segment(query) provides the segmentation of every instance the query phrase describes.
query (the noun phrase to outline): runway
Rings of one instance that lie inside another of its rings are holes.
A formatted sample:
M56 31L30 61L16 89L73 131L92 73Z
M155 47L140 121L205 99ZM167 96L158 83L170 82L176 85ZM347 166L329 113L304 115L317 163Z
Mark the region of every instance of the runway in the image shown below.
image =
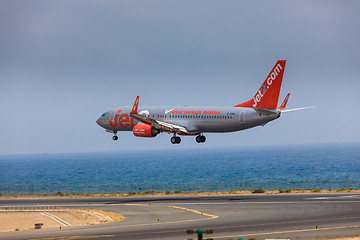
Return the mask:
M22 199L0 200L0 206L23 206L36 205L43 206L47 205L74 208L93 208L120 213L126 217L125 221L95 225L62 227L62 232L58 229L46 229L17 232L0 233L0 239L102 239L106 240L123 239L185 239L192 238L196 239L196 234L188 235L185 231L189 229L213 229L214 234L205 234L204 238L223 239L267 239L328 239L360 235L360 194L296 194L274 195L254 195L222 196L177 196L105 198L71 198L39 199Z

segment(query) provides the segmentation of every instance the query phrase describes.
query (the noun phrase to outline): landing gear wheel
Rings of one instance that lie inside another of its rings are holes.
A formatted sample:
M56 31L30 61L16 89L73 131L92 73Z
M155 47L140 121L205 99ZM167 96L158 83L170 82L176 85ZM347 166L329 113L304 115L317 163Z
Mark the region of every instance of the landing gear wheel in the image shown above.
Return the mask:
M201 135L198 135L196 138L196 142L199 143L204 143L206 140L205 136Z
M179 144L181 142L181 138L176 136L175 136L171 138L171 143L174 144Z
M115 141L118 140L118 136L115 135L111 138Z

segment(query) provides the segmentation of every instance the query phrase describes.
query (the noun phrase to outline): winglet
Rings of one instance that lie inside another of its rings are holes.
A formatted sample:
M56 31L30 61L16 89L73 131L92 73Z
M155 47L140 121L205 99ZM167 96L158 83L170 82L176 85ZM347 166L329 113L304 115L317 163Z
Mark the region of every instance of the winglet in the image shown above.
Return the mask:
M130 114L137 114L139 101L139 96L137 96L131 111Z
M286 107L290 94L291 93L288 93L281 105L277 110L281 110L280 111L284 109Z

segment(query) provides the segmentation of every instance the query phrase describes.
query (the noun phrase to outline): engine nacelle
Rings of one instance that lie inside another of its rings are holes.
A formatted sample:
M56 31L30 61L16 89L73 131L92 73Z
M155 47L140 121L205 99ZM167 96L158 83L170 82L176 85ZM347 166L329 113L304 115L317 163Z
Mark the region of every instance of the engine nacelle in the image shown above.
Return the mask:
M147 124L139 124L133 127L133 134L138 137L156 137L159 132L160 131L156 129L152 126Z

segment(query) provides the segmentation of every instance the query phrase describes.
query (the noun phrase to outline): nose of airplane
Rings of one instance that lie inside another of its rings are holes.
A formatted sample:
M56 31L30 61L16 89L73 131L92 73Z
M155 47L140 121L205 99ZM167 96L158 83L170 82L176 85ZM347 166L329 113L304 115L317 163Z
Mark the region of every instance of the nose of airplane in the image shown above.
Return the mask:
M102 118L103 117L99 117L96 121L96 122L99 126L104 127L104 122Z
M102 114L96 121L97 124L102 127L106 129L109 127L109 114L110 113L106 112Z

